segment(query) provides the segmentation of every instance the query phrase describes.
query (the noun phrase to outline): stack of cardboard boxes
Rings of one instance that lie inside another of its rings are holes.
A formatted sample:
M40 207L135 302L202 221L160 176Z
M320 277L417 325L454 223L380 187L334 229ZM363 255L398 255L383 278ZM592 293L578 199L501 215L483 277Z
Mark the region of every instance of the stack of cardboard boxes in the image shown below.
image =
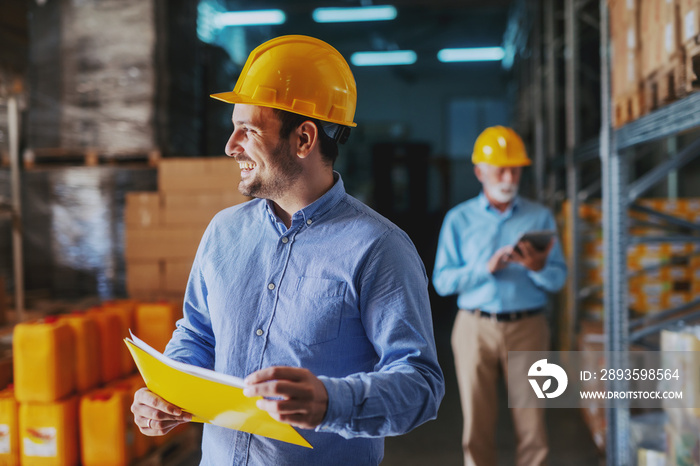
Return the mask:
M235 161L227 157L212 157L208 158L172 158L161 160L158 169L158 192L137 192L127 193L125 214L126 244L127 291L132 298L145 299L182 299L193 260L200 240L209 222L217 212L250 199L238 193L237 187L240 180L240 169Z
M611 87L613 103L613 126L618 127L673 101L700 87L696 71L700 57L700 0L608 0L612 51L611 68Z
M611 76L611 90L613 102L613 125L617 127L641 116L643 110L641 72L642 47L641 49L639 2L630 0L609 0L610 21L611 23L610 32L612 48L611 53L611 62L613 69Z

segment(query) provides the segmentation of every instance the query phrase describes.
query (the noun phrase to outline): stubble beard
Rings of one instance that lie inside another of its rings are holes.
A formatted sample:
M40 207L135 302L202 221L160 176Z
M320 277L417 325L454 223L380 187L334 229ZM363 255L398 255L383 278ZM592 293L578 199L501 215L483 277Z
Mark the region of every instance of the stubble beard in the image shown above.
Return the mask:
M238 188L240 193L244 195L257 198L274 200L284 195L298 178L302 171L302 167L295 155L291 153L289 141L282 138L271 152L273 162L267 164L271 169L266 178L260 176L256 176L248 183L242 180L239 184Z

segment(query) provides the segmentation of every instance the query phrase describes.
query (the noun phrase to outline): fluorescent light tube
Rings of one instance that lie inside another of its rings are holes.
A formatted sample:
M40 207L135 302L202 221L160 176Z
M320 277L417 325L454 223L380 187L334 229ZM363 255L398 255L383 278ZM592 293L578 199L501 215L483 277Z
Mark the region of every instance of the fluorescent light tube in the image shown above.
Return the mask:
M362 52L356 52L351 55L350 59L352 64L356 66L371 66L394 65L409 65L416 62L417 56L415 52L411 50L400 50L396 51Z
M241 26L264 25L274 25L283 24L286 20L286 15L282 10L276 9L268 10L256 10L246 11L224 12L217 14L215 18L215 24L220 28L228 26Z
M317 8L313 11L312 16L314 20L319 23L348 22L394 20L397 15L397 9L393 6L388 5L386 6L352 7L348 8Z
M501 47L482 47L480 48L453 48L440 50L437 55L438 60L442 62L464 62L487 61L499 61L503 59L504 55L504 49Z

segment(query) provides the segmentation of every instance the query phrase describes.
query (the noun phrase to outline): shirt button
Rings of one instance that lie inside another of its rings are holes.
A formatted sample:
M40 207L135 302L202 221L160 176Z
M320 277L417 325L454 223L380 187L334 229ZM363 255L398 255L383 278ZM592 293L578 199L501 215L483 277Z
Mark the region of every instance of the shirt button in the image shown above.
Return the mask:
M257 329L255 333L256 333L257 336L262 336L263 334L263 330L261 329Z
M311 225L312 224L312 220L310 219L309 219L306 221L307 225Z
M283 241L281 242L285 244L289 242L289 241L288 237L284 237L280 240Z
M275 286L274 283L269 283L268 285L268 289L270 290L274 290Z

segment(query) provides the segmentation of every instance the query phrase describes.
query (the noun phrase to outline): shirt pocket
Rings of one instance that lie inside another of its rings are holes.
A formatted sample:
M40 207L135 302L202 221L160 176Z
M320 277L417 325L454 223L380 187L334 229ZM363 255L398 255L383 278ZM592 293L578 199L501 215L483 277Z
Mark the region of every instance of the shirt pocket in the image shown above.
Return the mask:
M336 280L307 277L300 277L296 286L295 295L291 300L291 308L280 316L281 329L291 337L309 346L331 341L339 336L346 286L345 282Z

